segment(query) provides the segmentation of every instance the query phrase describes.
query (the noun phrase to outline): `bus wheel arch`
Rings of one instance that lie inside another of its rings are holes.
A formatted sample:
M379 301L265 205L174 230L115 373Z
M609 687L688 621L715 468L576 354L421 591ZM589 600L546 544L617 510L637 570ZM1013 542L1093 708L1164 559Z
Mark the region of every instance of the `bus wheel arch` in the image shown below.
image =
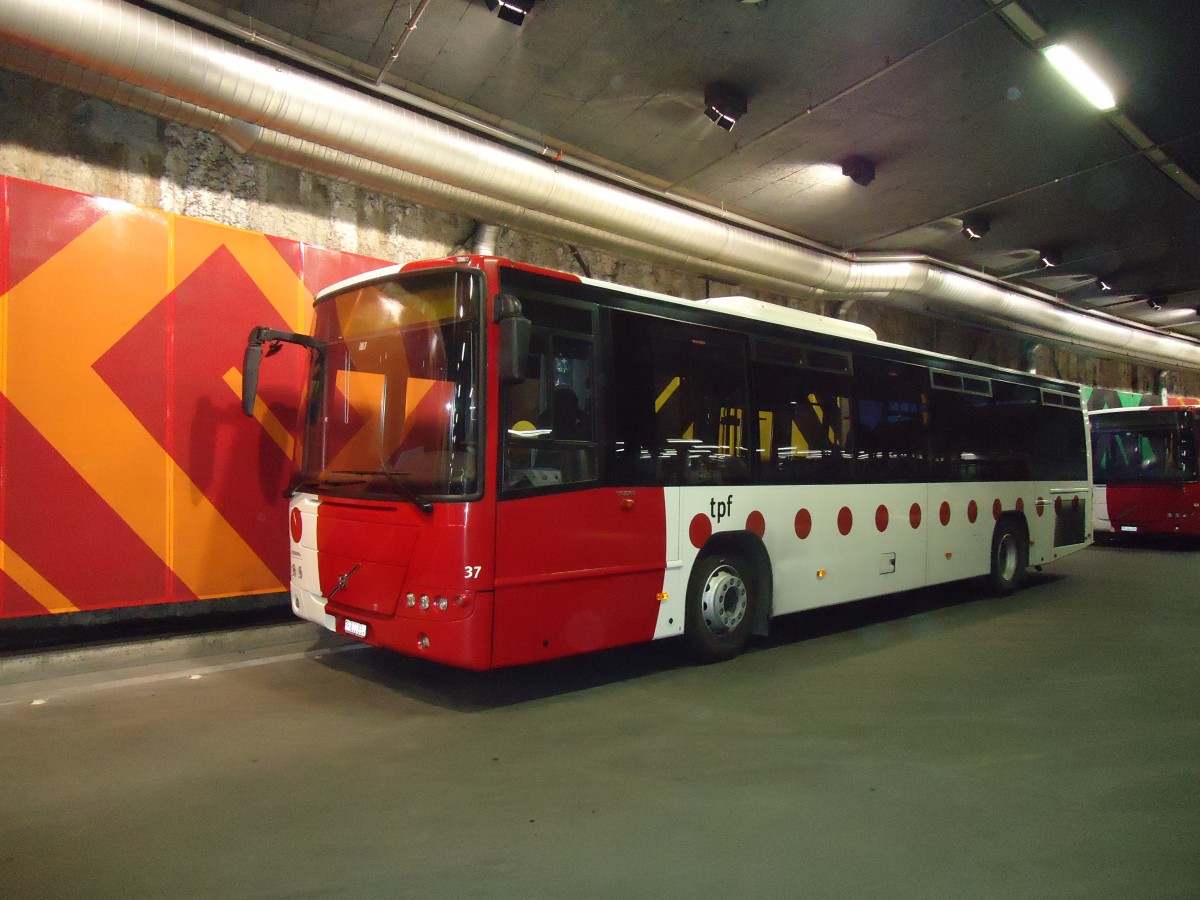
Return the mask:
M708 541L697 556L688 582L685 617L685 639L693 656L704 662L714 662L732 658L743 651L752 634L766 635L770 616L772 587L770 560L760 538L749 532L718 534Z
M1013 513L1007 513L1000 516L993 531L990 555L990 570L987 579L990 592L997 596L1006 596L1015 592L1022 582L1029 564L1029 537L1028 528L1023 516Z

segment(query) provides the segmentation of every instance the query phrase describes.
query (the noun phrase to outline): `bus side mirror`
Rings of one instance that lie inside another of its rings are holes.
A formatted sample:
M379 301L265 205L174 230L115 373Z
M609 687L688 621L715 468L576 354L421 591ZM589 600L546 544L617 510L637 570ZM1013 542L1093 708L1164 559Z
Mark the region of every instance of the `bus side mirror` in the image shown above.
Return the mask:
M326 348L323 342L314 337L259 326L252 329L248 337L243 363L242 382L242 407L245 415L253 416L262 357L262 343L269 343L266 356L271 356L281 348L284 343L291 343L308 348L316 353L318 358L322 358Z
M500 384L516 384L524 381L527 376L527 359L529 350L531 327L530 320L523 316L520 301L512 295L503 294L496 297L496 319L500 326L498 371Z
M242 406L244 414L253 417L262 351L261 343L253 342L254 332L253 332L245 350L242 374Z

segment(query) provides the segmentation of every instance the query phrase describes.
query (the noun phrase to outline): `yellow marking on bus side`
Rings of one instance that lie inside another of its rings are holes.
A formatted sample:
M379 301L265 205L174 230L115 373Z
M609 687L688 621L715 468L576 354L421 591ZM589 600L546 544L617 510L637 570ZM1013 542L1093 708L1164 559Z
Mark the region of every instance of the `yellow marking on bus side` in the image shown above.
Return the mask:
M65 596L4 542L0 540L0 571L4 572L20 587L50 612L59 614L80 611L77 607Z
M820 404L819 400L815 394L809 394L807 398L819 423L826 424L826 411ZM830 423L827 430L828 438L828 443L832 446L838 446L837 437L832 423Z
M662 408L672 395L679 388L681 381L680 377L674 377L655 401L655 409L656 413L660 412Z
M259 397L255 400L254 416L268 434L280 447L290 460L294 450L294 439L286 428ZM223 376L223 380L240 399L241 392L241 374L235 367L231 367Z
M791 427L791 443L794 449L792 455L795 456L800 455L805 451L809 450L809 445L799 426L793 421Z

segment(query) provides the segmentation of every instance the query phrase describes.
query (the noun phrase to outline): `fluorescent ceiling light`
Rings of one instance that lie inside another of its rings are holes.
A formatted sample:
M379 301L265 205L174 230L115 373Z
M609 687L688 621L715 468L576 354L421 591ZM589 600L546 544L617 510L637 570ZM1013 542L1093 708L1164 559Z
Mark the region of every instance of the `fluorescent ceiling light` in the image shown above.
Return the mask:
M1065 44L1054 44L1043 49L1042 53L1050 62L1068 81L1072 86L1099 110L1108 111L1116 108L1116 100L1111 90L1077 53Z

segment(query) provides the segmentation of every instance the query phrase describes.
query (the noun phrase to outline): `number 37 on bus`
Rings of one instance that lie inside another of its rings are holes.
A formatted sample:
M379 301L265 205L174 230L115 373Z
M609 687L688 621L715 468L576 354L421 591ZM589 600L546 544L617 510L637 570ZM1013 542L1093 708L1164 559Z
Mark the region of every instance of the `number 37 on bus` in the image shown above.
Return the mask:
M1051 562L1089 544L1091 491L1086 423L1076 385L884 343L867 327L739 297L688 301L488 257L461 256L387 268L336 284L317 295L312 336L257 327L250 335L244 368L243 409L261 416L264 400L256 396L262 345L296 344L308 352L290 504L291 606L298 616L378 646L475 670L520 664L679 635L703 661L735 656L778 615L961 579L984 576L998 594L1016 590L1027 567Z

